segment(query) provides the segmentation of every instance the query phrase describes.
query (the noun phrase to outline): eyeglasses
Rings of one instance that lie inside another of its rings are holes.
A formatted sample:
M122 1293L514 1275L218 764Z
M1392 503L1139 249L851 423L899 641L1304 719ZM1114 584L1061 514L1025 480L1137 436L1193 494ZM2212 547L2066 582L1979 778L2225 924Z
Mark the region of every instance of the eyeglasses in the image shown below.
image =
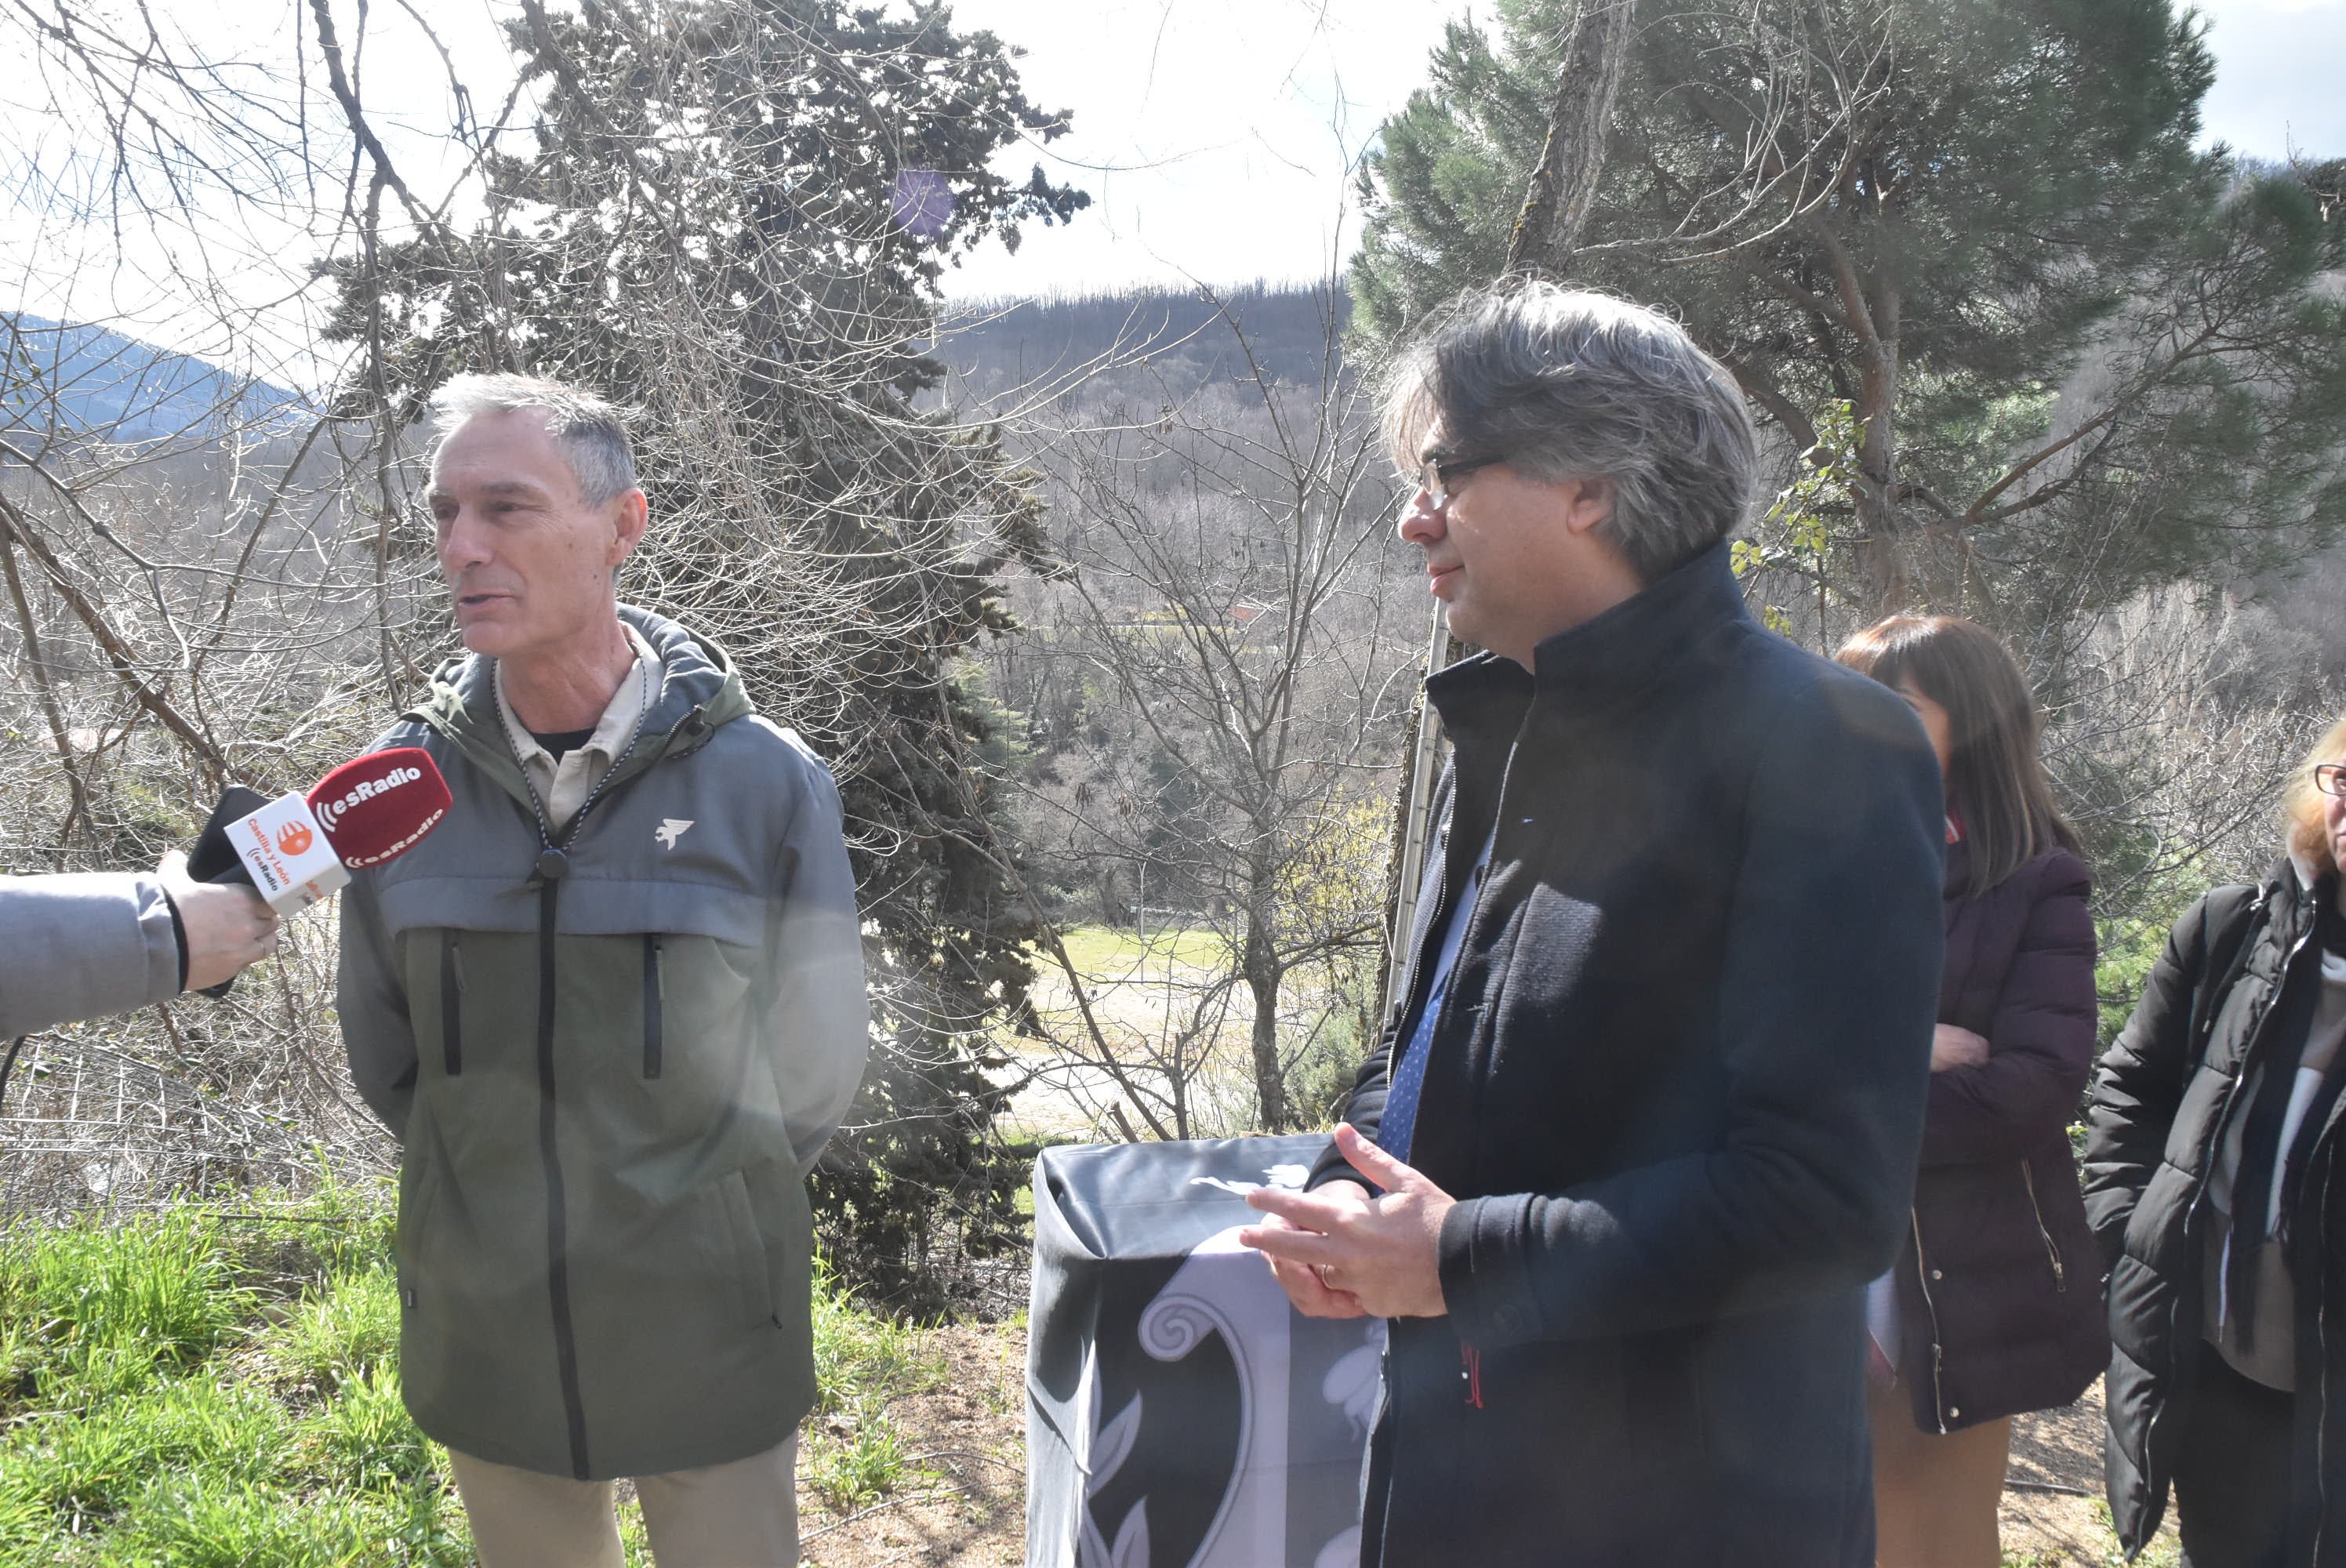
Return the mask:
M2313 780L2316 788L2325 794L2346 797L2346 766L2336 764L2324 764L2313 769Z
M1420 474L1421 485L1436 509L1446 506L1452 498L1453 489L1458 481L1473 472L1507 461L1505 454L1495 454L1477 458L1452 459L1429 458L1423 463Z

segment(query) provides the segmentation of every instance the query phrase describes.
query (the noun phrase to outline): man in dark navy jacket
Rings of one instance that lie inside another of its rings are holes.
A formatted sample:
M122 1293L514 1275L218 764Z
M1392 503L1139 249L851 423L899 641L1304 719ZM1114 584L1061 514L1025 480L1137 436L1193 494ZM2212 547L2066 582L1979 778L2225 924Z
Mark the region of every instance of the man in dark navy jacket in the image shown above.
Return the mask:
M1388 403L1388 439L1423 484L1402 522L1460 636L1488 649L1431 677L1427 692L1454 745L1401 1003L1309 1192L1255 1194L1269 1218L1249 1232L1301 1311L1391 1319L1383 1391L1366 1478L1361 1562L1374 1568L1456 1563L1867 1568L1874 1553L1864 1407L1862 1286L1891 1263L1910 1205L1937 997L1943 819L1933 753L1895 694L1767 633L1744 610L1724 543L1750 504L1756 459L1749 416L1729 374L1662 316L1603 297L1528 283L1467 298L1401 362Z

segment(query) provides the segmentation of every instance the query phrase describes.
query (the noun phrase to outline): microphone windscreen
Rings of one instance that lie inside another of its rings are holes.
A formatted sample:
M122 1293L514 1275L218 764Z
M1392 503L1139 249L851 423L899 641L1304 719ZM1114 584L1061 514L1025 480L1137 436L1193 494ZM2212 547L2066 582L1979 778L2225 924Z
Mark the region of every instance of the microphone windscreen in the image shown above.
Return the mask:
M266 804L268 798L247 787L233 784L226 789L188 856L188 871L192 880L206 882L238 881L251 883L250 874L229 836L228 828Z
M332 769L307 794L308 804L342 864L355 870L382 863L411 849L444 818L452 801L451 790L428 751L407 746L367 754Z

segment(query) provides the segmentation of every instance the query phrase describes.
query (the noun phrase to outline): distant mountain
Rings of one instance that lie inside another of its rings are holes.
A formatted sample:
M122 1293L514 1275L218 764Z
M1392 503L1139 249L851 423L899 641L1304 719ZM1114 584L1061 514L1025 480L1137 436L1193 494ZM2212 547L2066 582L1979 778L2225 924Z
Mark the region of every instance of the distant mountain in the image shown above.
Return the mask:
M1076 402L1129 402L1151 407L1205 387L1249 382L1258 371L1275 382L1316 384L1330 366L1330 337L1349 322L1350 300L1321 287L1257 283L1219 290L1211 300L1196 291L1151 289L1084 296L958 302L949 309L931 353L949 367L949 401L959 403L1066 390ZM88 436L129 443L209 437L229 422L244 428L311 413L303 395L266 382L246 384L209 361L164 350L97 325L61 323L23 312L0 311L0 430L31 430L63 440Z
M1158 290L990 301L959 301L948 310L932 354L949 367L955 400L991 398L1023 388L1053 387L1110 359L1123 367L1096 372L1076 397L1088 401L1252 380L1258 367L1270 381L1303 385L1318 383L1328 367L1331 333L1341 334L1350 317L1350 298L1319 286L1256 283L1218 291L1212 300L1195 291Z
M301 395L265 382L247 382L202 360L170 352L101 327L56 322L25 313L0 311L0 430L34 431L52 438L96 437L131 443L211 436L230 424L245 429L300 416L307 407Z

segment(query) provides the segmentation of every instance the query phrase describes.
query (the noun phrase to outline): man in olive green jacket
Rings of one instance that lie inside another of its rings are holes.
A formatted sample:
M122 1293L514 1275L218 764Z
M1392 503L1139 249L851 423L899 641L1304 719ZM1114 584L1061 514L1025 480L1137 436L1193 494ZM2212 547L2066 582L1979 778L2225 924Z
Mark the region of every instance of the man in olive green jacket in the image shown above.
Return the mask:
M617 604L613 573L643 535L648 511L615 410L569 389L515 377L466 377L443 393L431 494L439 556L468 649L380 744L423 746L447 776L454 803L440 828L408 855L357 875L342 901L341 1020L358 1089L403 1143L398 1250L404 1397L421 1429L449 1446L484 1568L619 1568L610 1481L635 1477L659 1568L787 1568L797 1562L793 1483L796 1426L812 1401L807 1175L855 1091L869 1028L853 893L833 781L795 736L756 716L725 653L669 619Z

